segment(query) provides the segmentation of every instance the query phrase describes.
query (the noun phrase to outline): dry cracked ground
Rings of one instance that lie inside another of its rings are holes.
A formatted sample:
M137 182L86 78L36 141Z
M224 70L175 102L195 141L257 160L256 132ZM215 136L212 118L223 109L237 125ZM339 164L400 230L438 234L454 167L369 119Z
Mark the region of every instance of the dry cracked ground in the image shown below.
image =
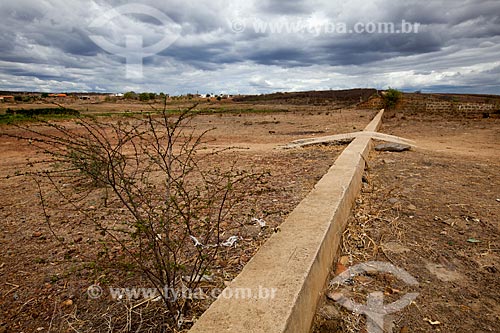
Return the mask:
M418 147L402 153L372 152L369 157L362 192L357 200L345 234L339 259L331 274L332 278L354 265L370 261L386 262L403 269L418 281L418 286L409 286L392 274L378 273L369 270L354 277L343 284L333 284L328 288L316 314L313 332L367 332L365 317L344 308L337 303L341 294L365 305L369 294L378 291L383 293L385 304L399 300L407 293L419 293L418 297L408 306L384 318L384 332L500 332L500 235L500 121L496 119L470 119L457 117L390 112L385 115L382 132L415 140Z
M113 300L106 291L108 287L152 287L125 257L120 247L112 246L102 255L106 238L96 232L93 224L83 219L81 215L59 204L57 195L45 197L56 209L51 212L51 226L45 224L36 185L32 179L16 175L30 169L28 162L41 156L28 142L19 141L10 137L0 136L0 191L2 198L0 205L0 281L0 332L87 332L132 331L172 332L187 330L193 321L209 306L211 300L194 304L179 327L171 327L165 320L165 308L158 302L145 302L141 299L126 302ZM224 282L231 281L258 249L329 168L343 147L313 147L301 150L279 150L275 148L292 140L317 135L327 135L347 132L364 127L376 112L359 110L328 111L316 109L315 113L309 110L302 111L254 113L250 112L204 115L195 118L193 125L200 131L215 128L208 136L211 146L219 148L235 147L219 159L211 159L211 167L221 166L235 160L239 168L267 174L264 193L247 204L230 222L240 227L227 232L223 237L240 236L242 240L220 253L216 267L211 272L214 282L206 288L224 288ZM99 299L88 298L87 287L96 284L103 288L105 294ZM264 219L268 227L263 229L252 218ZM14 127L5 126L0 129L2 133L17 131ZM102 218L109 219L120 217L103 212ZM56 241L54 234L63 239L63 243Z
M339 262L332 271L332 276L355 264L372 260L388 262L407 271L420 282L418 287L409 287L390 274L366 274L356 277L347 285L326 290L316 318L314 332L365 332L365 316L353 314L331 300L341 291L362 304L370 292L382 291L386 302L396 301L408 292L418 292L419 296L412 304L386 318L386 332L500 332L499 214L500 210L500 121L496 119L470 119L454 116L397 113L386 113L381 131L415 140L419 148L403 153L371 152L362 192L357 200L344 237ZM0 332L74 332L123 331L170 331L158 319L164 309L156 304L115 302L107 296L97 301L87 298L88 285L99 283L102 287L144 285L145 281L129 267L115 265L113 260L107 262L96 258L99 239L91 226L64 211L53 227L55 232L64 236L68 243L64 246L57 242L44 222L33 181L20 177L9 177L26 168L26 159L35 153L28 145L5 137L0 137L0 191L2 198L0 205L1 228L0 243ZM217 147L234 146L238 148L230 157L237 157L241 166L270 173L268 192L249 207L252 215L244 214L237 218L244 226L244 240L225 253L224 261L214 272L217 287L234 278L259 247L322 176L342 150L339 146L280 151L273 148L294 139L350 132L364 128L375 112L356 110L330 111L326 108L293 112L221 114L200 116L197 125L202 129L217 127L211 134ZM183 329L209 305L205 303L194 308ZM263 231L251 221L251 217L264 218L270 227ZM116 251L110 254L115 260L120 254Z

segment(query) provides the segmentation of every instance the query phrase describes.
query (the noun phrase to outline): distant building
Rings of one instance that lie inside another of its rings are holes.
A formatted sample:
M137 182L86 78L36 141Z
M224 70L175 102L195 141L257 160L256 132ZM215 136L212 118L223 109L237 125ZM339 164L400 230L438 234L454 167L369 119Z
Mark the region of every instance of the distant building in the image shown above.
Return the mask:
M61 93L57 94L49 94L49 97L67 97L67 94Z
M15 99L14 96L0 96L0 101L3 102L14 102Z

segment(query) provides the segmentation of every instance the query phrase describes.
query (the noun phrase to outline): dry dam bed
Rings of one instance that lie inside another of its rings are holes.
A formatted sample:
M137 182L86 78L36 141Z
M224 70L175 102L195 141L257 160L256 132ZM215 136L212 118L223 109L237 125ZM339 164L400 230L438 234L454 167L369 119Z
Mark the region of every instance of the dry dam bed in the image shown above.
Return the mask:
M498 331L499 277L499 180L497 173L500 164L499 157L500 127L498 119L457 119L447 116L418 114L410 116L400 112L386 114L381 132L416 140L418 150L402 153L370 153L362 193L351 216L338 258L349 257L346 266L373 259L389 261L405 269L419 280L421 297L393 318L395 332L425 332L434 331L479 332ZM7 331L33 331L42 327L47 330L51 321L53 331L65 331L73 327L83 332L107 329L103 313L116 320L116 328L125 327L124 306L108 299L90 303L85 297L85 289L104 273L109 284L117 284L142 280L121 275L117 269L107 268L102 271L91 269L80 259L69 262L65 258L66 252L53 241L41 218L32 183L16 178L2 180L1 191L5 195L0 207L2 222L0 273L6 283L1 285L0 326ZM273 149L276 145L307 137L332 135L362 130L376 112L370 111L354 111L330 112L323 109L319 111L294 113L213 115L200 117L197 124L201 128L218 127L212 134L218 147L232 145L242 148L234 153L245 165L272 170L274 194L259 204L257 213L272 212L264 218L274 227L279 225L329 168L343 148L309 148L293 151L280 152ZM324 296L316 317L314 330L320 332L354 332L365 328L363 316L353 316ZM31 152L29 147L1 138L1 171L3 178L26 166L25 156ZM235 277L271 233L246 240L231 253L225 281ZM368 277L363 281L363 291L383 290L397 298L405 292L394 282ZM75 256L85 253L92 255L92 246L85 239L71 245ZM76 241L89 230L69 230L67 223L57 227ZM151 321L144 321L143 328L150 327L154 331ZM195 315L199 315L209 304L203 304ZM72 299L72 305L63 305L68 299ZM312 307L308 316L315 315ZM367 301L361 294L359 301ZM469 239L480 241L473 244Z

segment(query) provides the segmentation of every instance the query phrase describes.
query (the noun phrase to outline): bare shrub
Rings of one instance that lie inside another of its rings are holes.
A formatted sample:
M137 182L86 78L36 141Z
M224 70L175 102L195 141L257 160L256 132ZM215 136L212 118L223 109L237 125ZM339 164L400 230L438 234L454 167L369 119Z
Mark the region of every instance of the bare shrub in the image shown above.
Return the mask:
M81 214L86 221L91 221L95 226L95 233L106 236L104 248L118 244L158 292L168 310L169 322L182 324L182 317L186 310L188 299L173 299L167 290L181 292L183 288L196 289L200 283L201 277L210 272L224 240L221 236L233 209L252 193L251 188L262 177L245 171L238 171L233 165L225 170L221 168L207 168L203 161L221 152L206 148L205 132L199 133L189 125L193 115L190 109L173 114L164 109L155 114L136 117L129 117L105 122L96 118L81 117L67 125L55 122L44 122L34 125L18 125L26 134L22 136L44 151L48 158L43 161L44 169L34 173L38 182L48 182L65 204ZM43 187L39 185L41 200L47 223L51 223L50 209L62 209L62 204L57 207L49 207Z

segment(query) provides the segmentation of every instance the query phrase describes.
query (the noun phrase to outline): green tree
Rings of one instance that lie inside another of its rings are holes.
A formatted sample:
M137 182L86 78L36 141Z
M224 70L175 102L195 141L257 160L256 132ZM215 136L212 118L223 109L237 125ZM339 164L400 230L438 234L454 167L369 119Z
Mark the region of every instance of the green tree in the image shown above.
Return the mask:
M127 92L124 94L124 98L127 99L137 99L137 94L133 91L129 91L131 92Z
M145 101L149 101L150 99L150 94L148 93L144 93L146 92L142 93L139 96L139 100L145 102Z
M395 89L389 87L389 89L383 93L383 95L384 107L388 109L393 109L401 99L402 98L402 94L399 90Z

